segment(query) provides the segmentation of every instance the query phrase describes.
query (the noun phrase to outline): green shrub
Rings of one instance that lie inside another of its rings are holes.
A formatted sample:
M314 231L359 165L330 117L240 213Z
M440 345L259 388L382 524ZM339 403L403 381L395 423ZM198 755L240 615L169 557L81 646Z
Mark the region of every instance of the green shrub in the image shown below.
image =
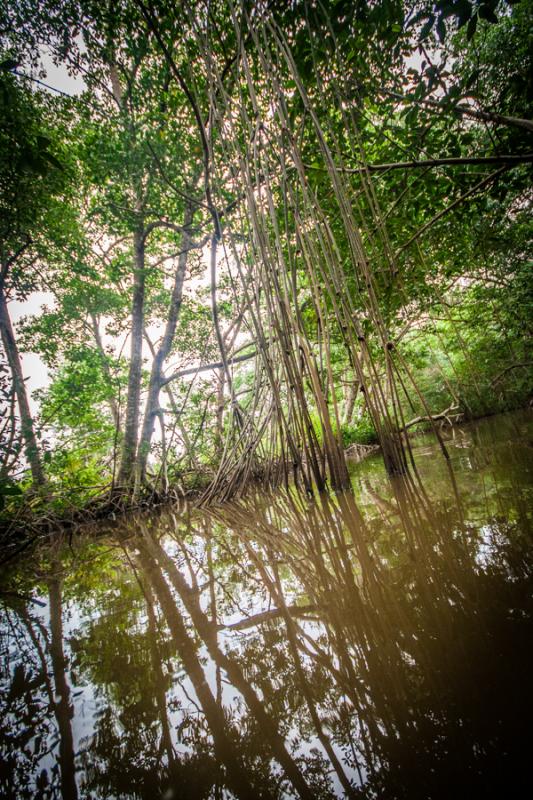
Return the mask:
M372 423L367 416L363 416L361 419L351 423L341 425L341 433L343 445L346 448L353 444L363 444L365 445L378 443L378 438L376 432Z

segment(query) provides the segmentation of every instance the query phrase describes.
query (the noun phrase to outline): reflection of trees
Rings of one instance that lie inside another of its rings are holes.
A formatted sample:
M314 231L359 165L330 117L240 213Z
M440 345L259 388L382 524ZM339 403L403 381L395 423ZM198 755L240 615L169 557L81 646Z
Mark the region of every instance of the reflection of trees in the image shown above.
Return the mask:
M28 602L19 597L8 612L11 626L16 626L23 641L24 657L16 664L12 676L4 675L10 682L1 716L13 730L0 730L4 766L0 786L8 797L32 797L43 798L55 796L55 778L59 777L61 797L65 800L77 800L78 796L75 774L75 757L72 730L72 716L71 693L66 674L67 663L63 648L62 587L58 563L55 559L52 567L44 578L48 591L49 629L45 627L39 618L28 611ZM50 772L40 763L56 745L60 744L56 766ZM57 737L50 725L50 712L55 718Z
M266 711L264 705L245 675L237 660L226 654L218 644L216 628L201 608L197 590L191 587L173 561L155 539L147 535L139 543L141 554L139 560L159 602L181 659L199 700L213 739L216 757L226 768L228 785L237 796L251 798L258 796L258 789L251 784L235 745L238 737L228 724L222 707L216 700L208 684L198 656L198 646L189 634L162 573L163 568L190 617L197 635L205 646L213 662L226 673L231 683L243 697L273 755L282 767L287 777L301 797L309 799L313 796L298 766L288 751L275 719ZM270 793L266 785L261 787L259 796L269 797Z
M215 754L220 763L227 769L228 783L238 796L251 797L252 791L237 752L231 729L229 729L222 709L217 702L208 684L198 653L198 645L189 633L158 565L147 548L143 546L139 560L142 566L147 583L151 588L160 605L172 635L174 643L185 670L193 686L208 724L214 743Z
M35 780L40 771L40 761L46 756L48 736L53 736L53 722L49 715L53 700L53 687L46 667L45 656L28 611L26 602L14 602L3 608L3 629L2 634L0 708L0 793L3 798L33 798L35 794ZM10 669L10 651L14 641L17 645L18 657L12 669ZM34 742L35 731L41 732L41 738Z
M77 668L96 688L96 710L93 733L83 741L83 752L80 759L84 770L83 789L91 797L107 797L112 796L150 798L164 795L171 785L181 787L179 797L192 799L207 797L212 781L212 762L205 744L205 732L198 730L198 747L195 753L176 756L170 707L176 699L168 696L172 678L171 663L175 649L160 629L149 594L145 597L139 588L128 563L121 563L117 555L117 574L107 593L102 593L98 605L101 614L95 618L90 616L73 637L72 645L77 657Z
M428 798L513 796L513 786L524 773L523 748L529 740L528 721L531 710L528 670L532 612L530 522L526 493L513 484L512 473L521 467L515 455L506 455L502 475L492 463L460 480L463 498L444 467L426 488L405 479L382 482L371 473L360 482L358 503L349 492L310 501L295 492L250 496L224 508L177 519L170 512L119 523L112 534L115 548L103 566L79 545L77 572L57 549L45 553L40 583L48 593L49 621L22 594L9 601L2 640L19 654L1 674L0 737L3 758L0 789L6 797L76 797L76 776L81 796L150 798L172 793L175 798L255 798L360 796L370 798ZM90 685L94 711L89 735L77 742L74 733L71 685ZM63 597L72 602L77 612L69 624ZM490 439L479 442L475 452L494 446Z
M63 649L63 632L61 582L57 576L52 575L47 581L49 597L50 629L51 634L50 643L50 654L52 663L56 696L54 704L54 709L59 731L59 761L61 780L61 792L63 800L76 800L78 796L75 776L74 749L71 723L73 712L70 700L70 689L66 675L66 661Z
M153 672L146 627L142 619L143 605L139 592L124 584L123 573L116 577L109 594L100 597L99 615L90 617L74 634L71 645L76 657L76 666L83 679L95 687L94 698L93 730L82 742L81 762L84 770L84 792L97 797L138 795L147 798L160 789L160 780L164 779L166 765L159 747L158 716L155 698L155 686L157 678Z
M319 663L330 693L344 699L335 724L329 717L329 727L354 744L354 758L368 774L367 791L394 797L452 797L459 780L466 794L483 788L490 794L496 788L504 762L509 770L519 765L516 735L521 726L516 720L523 698L526 656L524 635L531 623L523 619L508 620L513 608L525 609L526 575L509 582L509 564L496 563L480 571L461 509L436 506L410 482L394 481L388 498L381 498L380 535L359 513L351 494L339 494L334 502L326 498L307 506L295 495L252 498L220 514L220 519L242 534L242 549L255 563L286 626L291 656L305 693L317 692L302 668L312 675L313 663ZM299 581L302 600L320 609L321 631L311 635L297 615L287 613L279 564ZM508 685L508 677L515 674L517 686Z

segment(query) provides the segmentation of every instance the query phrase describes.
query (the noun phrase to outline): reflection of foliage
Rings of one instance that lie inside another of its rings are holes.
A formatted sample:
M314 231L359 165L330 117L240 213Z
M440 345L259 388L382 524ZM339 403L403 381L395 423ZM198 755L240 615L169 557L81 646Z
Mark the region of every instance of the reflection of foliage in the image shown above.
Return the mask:
M48 715L49 707L42 695L44 677L42 671L31 661L24 663L18 662L14 668L9 685L2 684L5 695L5 701L2 705L2 721L0 725L1 750L0 787L4 797L37 798L49 797L48 793L36 794L32 786L36 777L36 787L43 790L48 781L48 775L46 769L38 770L39 760L45 755L48 741L53 735ZM40 730L40 736L35 737L35 730ZM31 658L31 651L25 655ZM57 768L54 772L57 778Z
M215 738L182 657L185 640L176 640L173 615L182 621L190 650L221 711L232 751L257 797L282 798L294 791L271 754L272 735L242 695L243 684L233 686L213 644L216 627L218 650L240 673L275 723L315 798L339 796L323 742L331 742L347 775L367 798L449 797L458 784L474 797L481 786L508 790L524 775L520 741L526 742L529 697L526 650L533 611L528 590L533 564L529 545L531 490L524 477L529 451L525 418L512 416L465 429L456 448L450 447L459 494L455 496L445 464L436 458L429 439L420 440L417 460L426 493L415 491L410 481L389 481L378 458L354 466L354 493L311 500L298 494L254 495L211 512L141 516L117 524L97 542L87 535L60 552L45 546L33 561L12 569L3 586L13 603L1 632L6 666L0 674L2 686L0 742L7 756L1 780L32 787L41 769L38 759L58 736L42 665L52 674L50 643L44 634L44 614L26 610L38 570L41 596L55 574L62 573L65 667L76 715L91 712L91 726L76 745L78 778L83 792L97 798L116 796L148 798L179 786L182 798L213 798L229 777L216 755ZM59 786L58 768L48 776ZM28 727L12 726L14 716ZM19 650L13 658L14 632Z

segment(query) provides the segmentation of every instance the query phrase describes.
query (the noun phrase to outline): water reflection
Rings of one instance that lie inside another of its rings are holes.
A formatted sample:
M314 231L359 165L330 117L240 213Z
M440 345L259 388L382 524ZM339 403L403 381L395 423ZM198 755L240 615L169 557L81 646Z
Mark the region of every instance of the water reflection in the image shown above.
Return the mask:
M416 444L418 477L388 481L376 460L354 467L353 492L312 500L294 493L259 494L209 513L171 513L116 524L102 536L44 548L31 563L20 564L4 577L0 719L0 794L15 798L221 798L342 797L391 798L512 797L528 780L529 719L532 710L528 646L531 639L531 428L526 416L512 415L464 428L450 444L451 469L425 439Z

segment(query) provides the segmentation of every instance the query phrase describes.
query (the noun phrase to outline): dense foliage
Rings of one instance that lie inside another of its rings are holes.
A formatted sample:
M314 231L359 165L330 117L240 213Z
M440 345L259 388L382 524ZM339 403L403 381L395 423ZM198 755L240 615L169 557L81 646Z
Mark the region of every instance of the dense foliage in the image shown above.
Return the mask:
M531 387L531 216L533 4L461 0L397 2L216 2L172 3L21 0L0 16L0 206L0 324L3 346L0 379L0 493L11 512L27 488L48 502L82 503L105 490L132 492L209 487L207 496L227 497L254 475L273 482L290 471L307 486L346 483L345 446L380 442L390 472L407 469L408 429L491 413L527 403ZM79 93L69 97L49 89L41 62L46 57L78 80ZM39 355L51 376L47 388L29 398L23 357L27 352ZM51 298L40 312L11 324L9 304L45 293Z

